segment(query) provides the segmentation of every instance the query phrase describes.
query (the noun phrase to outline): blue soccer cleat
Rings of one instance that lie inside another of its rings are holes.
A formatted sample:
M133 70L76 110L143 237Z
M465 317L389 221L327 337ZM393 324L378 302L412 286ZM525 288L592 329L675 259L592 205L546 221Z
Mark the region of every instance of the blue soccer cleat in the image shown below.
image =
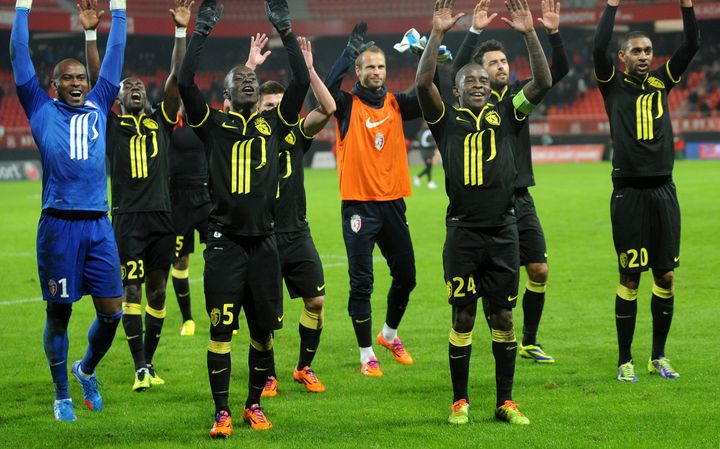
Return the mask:
M670 379L677 379L681 376L674 369L670 364L670 360L665 357L659 357L658 359L654 359L649 361L648 365L648 369L649 373L654 374L658 374L662 377Z
M101 411L103 408L103 401L98 389L97 379L95 373L89 376L86 375L81 372L80 365L81 361L75 361L72 366L72 372L74 376L81 385L83 390L84 403L89 410L94 411Z
M635 373L634 365L632 361L619 365L618 370L617 379L622 382L633 383L637 382L637 377Z
M68 399L56 400L54 403L54 418L58 421L76 422L76 416L74 412L74 408L75 406L71 398L66 398Z

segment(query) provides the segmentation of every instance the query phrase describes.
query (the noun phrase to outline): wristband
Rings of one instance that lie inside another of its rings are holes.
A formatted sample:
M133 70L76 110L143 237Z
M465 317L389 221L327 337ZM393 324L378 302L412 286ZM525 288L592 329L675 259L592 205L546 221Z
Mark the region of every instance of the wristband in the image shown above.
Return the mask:
M95 30L85 30L85 40L88 41L96 41L97 39L97 31Z
M16 8L22 8L31 9L32 5L32 0L17 0L16 3Z
M473 26L472 25L469 29L469 32L480 35L479 34L484 30L482 29L477 29Z
M113 10L125 10L126 8L126 0L110 0L110 9Z
M175 30L175 38L186 38L187 32L187 28L185 27L176 27Z

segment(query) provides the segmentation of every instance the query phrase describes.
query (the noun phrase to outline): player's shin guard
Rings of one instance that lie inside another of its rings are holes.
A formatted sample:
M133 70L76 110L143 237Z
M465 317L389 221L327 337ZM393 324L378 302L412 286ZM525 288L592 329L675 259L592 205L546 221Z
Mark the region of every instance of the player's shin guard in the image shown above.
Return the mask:
M462 333L458 332L451 328L449 339L449 361L452 385L453 387L453 403L463 398L469 401L468 390L469 369L472 345L472 332Z
M171 271L174 290L176 294L178 305L181 312L183 322L193 319L191 308L191 300L189 282L189 268L182 270L178 270L173 267Z
M80 368L83 373L91 376L99 362L110 348L116 333L117 328L123 314L121 311L111 315L100 313L98 312L95 320L91 326L88 333L88 346L84 357L81 362Z
M46 308L46 323L43 336L43 343L55 389L55 400L61 400L70 398L68 387L68 374L67 363L68 341L67 329L72 309L70 304L66 305L55 305Z
M158 310L146 305L145 324L145 335L144 346L145 360L147 364L152 364L153 357L158 346L164 321L166 314L166 309Z
M251 337L248 356L249 378L248 396L244 407L248 408L255 404L260 404L260 398L268 376L274 362L274 354L272 349L273 343L272 335L268 335L266 342L258 342Z
M631 348L634 334L637 312L637 289L631 289L619 284L617 291L615 304L616 326L619 353L618 366L631 361L632 357Z
M391 328L396 329L398 328L404 314L408 303L410 294L414 287L414 282L409 285L403 285L393 281L388 293L387 301L386 324Z
M512 400L512 394L517 348L517 344L513 330L500 330L492 329L492 349L495 360L496 378L497 407L503 405L506 400Z
M207 358L207 366L212 395L215 405L216 413L224 410L231 414L228 402L231 371L231 343L215 341L211 340L208 345Z
M311 312L304 308L300 317L299 325L300 345L300 352L298 362L296 369L300 370L307 366L311 366L313 360L319 345L323 324L323 317L324 309L317 313Z
M546 283L538 283L528 280L526 284L526 289L523 297L523 301L522 305L524 314L523 333L523 338L522 342L523 346L528 345L533 345L537 344L537 333L544 306Z
M143 335L143 325L141 313L141 305L136 303L131 303L123 302L123 314L122 321L129 347L134 363L136 370L147 367L144 354Z
M653 285L651 303L651 312L653 320L653 336L652 357L653 361L665 355L665 345L671 325L674 309L674 293L672 288L668 289L664 289L656 285Z

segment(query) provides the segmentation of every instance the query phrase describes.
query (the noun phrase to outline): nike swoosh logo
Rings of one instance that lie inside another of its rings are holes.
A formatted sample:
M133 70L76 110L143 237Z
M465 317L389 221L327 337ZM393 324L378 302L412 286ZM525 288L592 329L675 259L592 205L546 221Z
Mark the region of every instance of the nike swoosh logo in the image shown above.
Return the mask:
M678 262L680 258L679 255L678 257L674 257L674 262Z
M308 348L306 348L306 351L312 353L316 352L316 350Z
M211 374L218 374L228 370L228 368L222 368L224 369L217 370L213 370L212 369Z
M509 296L508 297L508 301L511 302L515 301L516 300L518 296L517 295L513 297Z
M139 337L139 335L135 335L133 336L129 336L128 335L127 340L131 340Z
M662 314L665 315L672 315L672 312L663 311Z
M254 367L254 370L256 371L263 372L263 371L267 371L270 369L268 368L264 368Z
M450 355L450 359L458 359L462 358L467 357L467 355L463 355L457 356Z
M515 350L517 348L517 344L516 346L510 347L511 346L506 347L506 350L509 351Z
M460 117L456 117L456 120L465 122L470 123L469 121L464 119Z
M224 121L221 125L223 128L230 129L239 129L239 127L226 124Z
M391 117L389 116L388 116L383 119L377 122L372 122L369 117L367 119L365 124L368 129L371 129L376 127L380 125L386 121Z
M158 340L161 336L161 334L156 334L156 338L158 338Z
M277 318L278 322L281 322L283 320L284 316L285 315L281 315L281 316Z
M121 126L135 127L135 123L122 121L120 122Z
M63 360L57 363L49 365L52 367L57 366L58 366L62 364L66 363L66 360Z
M616 315L616 318L621 319L633 318L632 317L631 315L625 316Z
M368 319L360 320L354 320L356 324L357 323L360 324L366 322L370 320L372 318L366 318Z
M318 292L322 290L324 287L325 289L325 285L327 284L323 284L321 285L316 287Z

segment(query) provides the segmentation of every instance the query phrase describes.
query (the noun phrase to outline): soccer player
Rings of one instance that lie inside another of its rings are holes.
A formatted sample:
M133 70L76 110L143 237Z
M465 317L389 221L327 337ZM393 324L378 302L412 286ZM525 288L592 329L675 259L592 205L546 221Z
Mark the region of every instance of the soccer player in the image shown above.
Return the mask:
M341 209L343 234L349 265L350 288L348 309L360 351L361 373L367 376L382 376L382 371L372 346L371 295L373 291L373 252L376 242L391 269L392 283L387 296L387 307L385 323L376 338L378 343L390 350L397 362L411 365L413 359L398 336L397 331L416 281L414 254L409 229L405 215L406 206L403 198L411 194L410 180L402 121L420 118L421 114L415 93L389 93L385 87L386 67L384 51L370 42L363 42L367 26L364 22L355 26L346 47L324 80L336 103L336 132L338 172L342 204ZM353 63L358 81L350 92L341 91L341 83Z
M519 347L519 355L543 364L554 363L555 359L545 352L537 340L538 329L545 302L545 294L548 275L547 253L544 235L529 188L535 185L532 163L529 126L523 126L513 145L517 175L515 182L514 205L520 243L520 262L525 268L528 276L522 301L523 313L523 336L522 343ZM481 32L490 24L497 14L488 15L490 0L481 0L475 7L472 25L464 40L456 60L454 68L459 69L471 59L472 52L475 51L474 60L485 68L489 75L494 101L509 105L514 97L529 80L510 81L510 69L507 59L507 54L502 44L496 40L488 40L478 45ZM539 20L547 32L551 45L551 62L550 67L553 85L557 84L569 71L568 60L559 32L560 14L560 3L553 0L542 0L541 4L542 16Z
M321 261L311 235L306 214L306 198L304 186L304 170L303 157L312 144L314 136L322 130L335 112L335 102L314 68L311 42L300 36L299 42L310 76L310 85L319 105L295 126L280 145L279 166L280 185L275 206L275 229L282 276L291 298L302 297L305 305L299 319L300 353L293 375L294 381L304 385L308 392L319 393L326 391L324 385L320 382L311 366L318 347L323 326L325 283ZM274 81L268 81L259 86L259 100L256 110L261 113L275 109L282 100L286 88ZM262 47L267 40L264 35L252 39L250 57L245 65L254 70L265 58L252 58L253 54L260 57ZM263 398L277 396L278 384L274 359L262 394Z
M413 181L416 186L421 186L421 177L426 176L428 180L427 187L430 189L437 189L437 184L432 179L433 160L437 149L435 142L430 131L424 121L417 136L416 145L419 150L425 166L423 170L418 175L414 177Z
M210 341L207 353L207 368L215 406L215 422L210 432L211 437L229 437L232 432L232 414L228 402L231 367L231 340L238 314L244 309L250 335L249 362L249 387L242 418L254 429L263 430L272 426L260 405L260 399L272 361L272 332L282 326L282 292L279 257L275 235L275 203L278 190L280 149L283 141L297 123L302 104L310 83L310 79L297 39L292 31L290 15L286 0L269 0L265 5L268 18L279 34L289 57L292 79L279 105L271 110L258 113L255 109L258 99L258 82L254 71L243 65L232 68L225 77L225 94L232 104L229 113L213 110L207 105L194 79L208 35L221 16L222 6L216 6L215 0L205 0L200 7L195 28L180 73L179 86L189 125L194 128L205 144L208 153L210 182L213 205L209 220L209 233L205 253L205 289L206 307L210 320Z
M551 75L537 36L534 30L532 17L526 1L510 0L506 2L511 18L501 19L523 36L528 47L533 78L513 97L512 107L498 107L491 93L487 70L477 63L467 64L457 72L454 93L460 103L458 108L447 107L433 82L438 48L444 36L463 14L452 15L453 0L436 0L433 18L433 29L417 70L417 90L424 117L438 144L446 176L446 190L449 200L446 218L447 233L443 254L443 261L448 300L452 307L452 326L449 338L449 359L454 398L449 419L451 424L467 424L469 408L468 383L472 338L478 299L482 297L487 306L491 328L493 354L495 359L497 399L495 413L496 419L515 424L528 424L529 420L518 408L512 397L512 391L517 345L513 329L512 310L517 301L519 262L518 232L513 213L513 193L516 170L511 146L532 111L551 86Z
M88 77L84 65L75 59L64 59L54 67L51 84L57 93L57 99L51 99L40 85L30 57L28 19L32 5L32 0L17 0L10 42L10 54L18 97L29 120L33 136L40 151L43 169L42 192L42 211L38 227L37 242L38 273L47 314L43 342L55 389L54 417L59 421L76 421L74 406L68 390L67 354L68 350L68 326L73 304L86 294L92 295L97 315L88 332L88 346L84 357L72 364L72 373L82 386L85 406L92 411L101 411L103 406L95 372L98 363L110 348L122 313L121 305L123 293L117 249L108 217L107 180L105 165L105 128L107 114L115 100L121 75L126 37L125 0L110 0L112 23L105 56L95 87L89 91Z
M181 336L193 336L197 327L192 315L189 277L190 271L189 267L190 255L194 252L195 244L194 232L197 230L200 242L206 243L208 217L211 207L211 202L208 187L208 171L205 147L192 128L186 125L183 109L181 105L178 121L171 134L171 185L170 189L172 216L176 236L175 247L175 258L171 270L173 286L182 317Z
M123 305L123 324L134 363L135 377L132 390L138 392L166 382L156 373L152 361L160 339L165 316L165 290L175 244L175 233L171 218L170 191L170 134L177 121L177 113L180 103L177 87L177 75L185 50L185 33L191 14L190 10L191 0L175 0L175 9L170 11L176 28L171 70L165 85L164 100L153 112L146 114L145 107L148 100L144 84L139 78L129 77L121 81L119 99L121 115L110 112L108 123L107 152L110 161L113 226L120 256L125 297ZM99 59L96 41L86 43L91 72ZM145 308L145 336L141 313L142 283L146 289L147 304ZM83 23L86 29L95 30L97 23Z
M653 325L652 351L647 371L669 379L680 378L665 354L665 345L671 324L674 305L674 268L679 266L680 232L680 212L672 172L674 159L672 126L667 98L670 91L680 80L700 45L700 38L691 0L680 0L685 40L668 61L659 68L652 70L653 48L651 38L642 32L631 32L623 36L617 56L626 68L623 72L617 71L608 50L620 0L609 0L596 30L593 52L596 77L609 119L614 150L612 164L613 193L611 199L611 220L620 278L615 300L616 325L619 353L617 379L624 382L637 382L631 350L637 313L637 297L641 273L651 268L654 282L652 289L651 310Z

